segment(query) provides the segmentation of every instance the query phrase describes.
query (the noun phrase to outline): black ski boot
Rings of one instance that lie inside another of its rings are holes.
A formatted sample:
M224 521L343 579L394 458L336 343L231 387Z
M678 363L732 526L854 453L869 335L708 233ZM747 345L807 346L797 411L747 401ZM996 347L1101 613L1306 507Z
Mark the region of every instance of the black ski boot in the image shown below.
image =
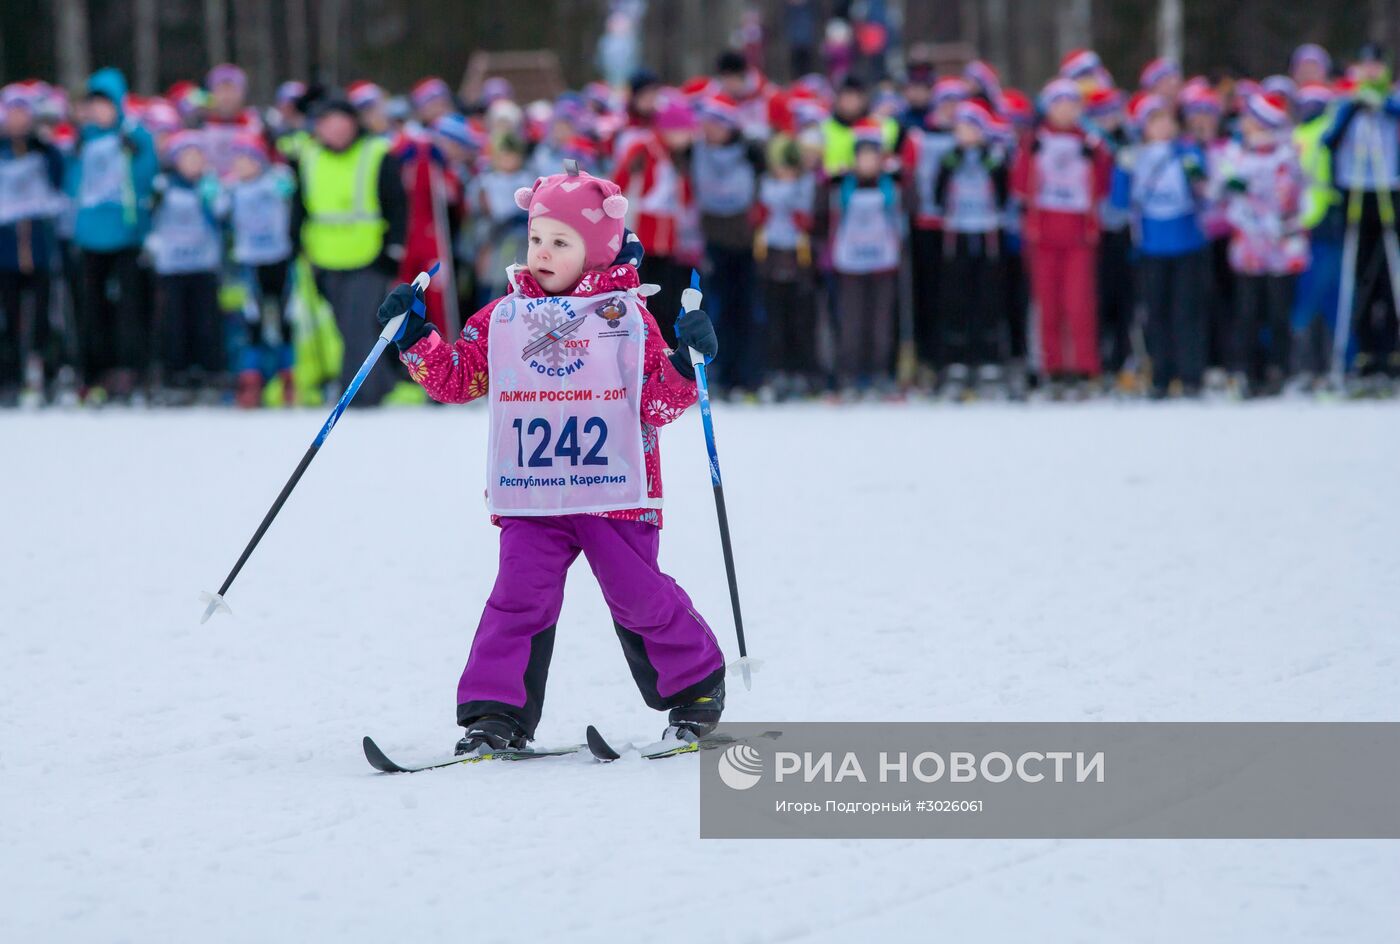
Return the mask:
M697 741L711 733L715 729L723 710L725 686L722 678L716 687L706 695L697 698L690 703L670 709L668 726L663 734L663 740L680 740L688 742Z
M504 715L486 715L475 719L465 726L465 734L455 747L454 755L461 756L473 753L487 754L499 751L526 749L528 741L526 734L515 719Z

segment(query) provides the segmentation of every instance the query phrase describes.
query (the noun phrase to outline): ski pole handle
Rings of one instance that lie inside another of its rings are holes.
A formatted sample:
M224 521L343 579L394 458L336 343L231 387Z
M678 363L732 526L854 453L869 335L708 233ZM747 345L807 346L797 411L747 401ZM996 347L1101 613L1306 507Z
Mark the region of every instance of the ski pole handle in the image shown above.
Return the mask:
M379 337L387 343L396 339L409 312L405 312L386 323ZM440 262L435 262L429 270L420 272L412 282L416 296L425 292L432 276L440 269ZM416 301L415 305L422 304Z
M702 294L697 288L686 288L681 294L681 304L683 311L688 312L698 310L702 302ZM705 364L705 356L692 348L688 348L691 362L693 366L700 367Z

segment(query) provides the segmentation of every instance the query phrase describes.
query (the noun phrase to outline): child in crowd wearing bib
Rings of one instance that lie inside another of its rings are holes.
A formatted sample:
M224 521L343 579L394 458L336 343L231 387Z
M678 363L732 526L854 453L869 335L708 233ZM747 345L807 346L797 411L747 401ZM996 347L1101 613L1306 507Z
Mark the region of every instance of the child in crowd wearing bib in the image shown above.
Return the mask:
M682 588L658 568L662 492L658 431L697 400L688 347L712 358L718 350L712 323L703 311L686 312L675 323L680 349L668 351L658 324L645 306L637 271L641 245L622 226L628 202L614 183L571 170L538 180L513 195L529 219L527 265L508 268L511 291L470 317L458 338L449 343L425 317L409 283L394 288L378 312L381 324L408 313L397 345L408 372L436 401L455 403L490 398L487 505L500 531L500 568L458 685L456 721L466 729L457 754L521 748L533 738L541 712L566 573L580 552L586 557L609 607L627 664L647 706L671 712L664 737L693 740L712 730L723 708L724 664L720 646Z
M164 344L162 359L165 385L177 396L191 395L223 374L222 320L218 306L218 281L224 254L223 218L227 215L227 196L208 166L204 140L198 131L182 131L167 139L164 157L168 170L156 179L151 228L145 242L156 277L156 306Z

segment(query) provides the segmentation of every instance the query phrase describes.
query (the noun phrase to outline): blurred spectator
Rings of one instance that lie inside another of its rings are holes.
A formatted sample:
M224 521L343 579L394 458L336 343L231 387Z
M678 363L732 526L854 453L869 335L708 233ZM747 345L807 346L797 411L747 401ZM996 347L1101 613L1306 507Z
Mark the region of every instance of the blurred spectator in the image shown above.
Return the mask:
M313 270L317 287L332 309L349 356L344 357L339 385L344 390L360 364L354 352L368 351L379 336L374 312L388 289L403 256L406 221L405 199L398 162L389 152L389 143L364 131L354 107L341 93L331 93L313 112L313 137L302 149L299 162L299 200L294 204L292 230ZM396 375L386 358L366 377L355 404L376 405L391 391Z

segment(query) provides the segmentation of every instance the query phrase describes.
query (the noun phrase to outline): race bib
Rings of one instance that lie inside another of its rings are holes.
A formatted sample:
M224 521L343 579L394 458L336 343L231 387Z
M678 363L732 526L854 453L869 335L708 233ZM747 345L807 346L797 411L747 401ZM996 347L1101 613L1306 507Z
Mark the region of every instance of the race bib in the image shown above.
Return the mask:
M836 231L833 249L833 262L837 271L846 274L860 274L895 269L899 261L899 236L888 210L883 192L872 188L857 188L851 194Z
M1047 133L1040 138L1041 146L1037 159L1039 182L1036 204L1042 209L1062 212L1087 213L1092 205L1090 161L1083 154L1084 141L1075 135Z
M128 162L118 134L109 134L92 141L83 147L81 155L81 178L79 187L78 202L81 207L88 208L106 204L123 203L128 183Z
M488 506L493 515L538 516L598 512L659 506L660 501L648 498L640 414L645 322L635 296L625 291L589 297L529 298L516 294L501 300L492 312L488 346L491 420L488 453Z
M63 196L51 186L45 161L41 154L29 154L21 157L0 162L0 224L9 224L19 220L52 217L61 212L64 204Z

